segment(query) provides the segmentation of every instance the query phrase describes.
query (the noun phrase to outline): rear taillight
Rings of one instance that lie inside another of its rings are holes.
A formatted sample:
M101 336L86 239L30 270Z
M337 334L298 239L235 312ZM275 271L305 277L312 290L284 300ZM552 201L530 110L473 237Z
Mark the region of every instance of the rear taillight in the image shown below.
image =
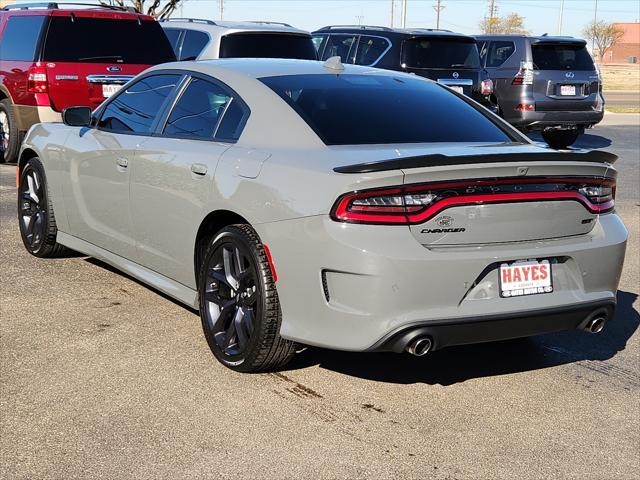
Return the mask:
M48 82L47 75L45 67L37 65L30 68L28 72L28 80L27 91L31 93L48 93Z
M519 104L518 104L515 109L518 111L535 111L535 104L533 103L529 103L521 104L523 103Z
M485 96L488 96L492 94L494 89L493 83L491 79L486 79L481 81L480 88L481 94Z
M467 205L572 200L582 204L592 213L606 213L614 208L615 180L596 178L534 178L526 179L515 178L470 180L462 182L443 182L419 185L412 185L348 193L339 198L332 209L331 216L334 221L350 223L400 225L420 224L434 217L447 208Z
M533 66L532 62L521 62L520 69L513 79L512 81L512 85L533 85Z

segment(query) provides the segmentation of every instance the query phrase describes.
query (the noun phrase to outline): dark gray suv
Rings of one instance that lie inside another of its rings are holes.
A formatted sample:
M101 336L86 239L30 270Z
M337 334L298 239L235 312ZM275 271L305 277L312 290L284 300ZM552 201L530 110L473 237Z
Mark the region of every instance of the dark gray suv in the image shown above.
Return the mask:
M554 148L564 148L574 143L580 133L601 121L603 117L604 107L600 77L583 39L568 37L505 35L484 35L477 37L482 63L493 81L495 99L499 108L499 114L510 123L524 131L541 131L546 142Z

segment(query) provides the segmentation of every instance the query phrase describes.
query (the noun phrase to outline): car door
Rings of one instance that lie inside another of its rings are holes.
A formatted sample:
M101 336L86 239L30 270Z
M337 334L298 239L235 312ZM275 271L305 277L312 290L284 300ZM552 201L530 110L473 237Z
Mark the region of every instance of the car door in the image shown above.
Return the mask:
M213 177L220 157L235 142L248 115L248 109L235 92L212 78L194 74L182 86L174 105L167 113L158 129L158 135L138 149L132 174L131 193L131 213L138 255L141 264L189 287L195 288L194 257L195 238L202 219L209 213L208 209L213 191Z
M117 94L100 112L95 128L84 128L69 136L64 154L68 161L69 184L65 190L65 201L71 234L118 255L135 260L135 242L133 238L129 207L130 199L129 191L130 175L137 148L148 140L153 131L165 102L180 80L182 75L154 75L144 77Z

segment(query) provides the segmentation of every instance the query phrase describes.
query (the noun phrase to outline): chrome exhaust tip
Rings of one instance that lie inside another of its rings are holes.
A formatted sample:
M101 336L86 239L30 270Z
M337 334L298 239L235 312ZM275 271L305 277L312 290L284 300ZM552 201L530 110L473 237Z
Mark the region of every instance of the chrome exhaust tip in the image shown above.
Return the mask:
M425 355L431 350L432 346L432 340L428 337L419 337L414 339L408 343L405 350L412 355L420 357Z
M597 316L589 321L586 326L586 330L593 334L599 333L603 330L607 321L605 316Z

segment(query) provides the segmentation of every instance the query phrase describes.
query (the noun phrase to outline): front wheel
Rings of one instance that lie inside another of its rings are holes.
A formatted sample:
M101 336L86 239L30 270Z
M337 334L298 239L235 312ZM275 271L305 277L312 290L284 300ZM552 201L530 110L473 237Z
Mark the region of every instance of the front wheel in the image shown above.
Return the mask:
M200 269L199 282L200 312L204 334L211 350L217 359L227 367L240 372L253 372L277 369L285 365L295 354L296 343L280 338L281 311L275 284L266 251L256 232L250 226L238 224L227 227L217 234L206 249Z
M549 146L554 149L564 149L572 145L578 138L580 134L580 130L576 128L577 129L553 129L543 130L542 137Z

